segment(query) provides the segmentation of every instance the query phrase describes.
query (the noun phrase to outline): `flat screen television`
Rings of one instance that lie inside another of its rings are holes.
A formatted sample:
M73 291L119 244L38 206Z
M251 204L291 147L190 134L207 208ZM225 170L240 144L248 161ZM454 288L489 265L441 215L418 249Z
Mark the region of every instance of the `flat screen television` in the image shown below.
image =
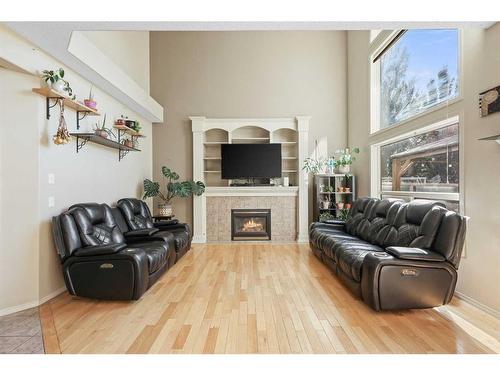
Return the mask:
M282 171L281 144L221 144L221 169L222 179L241 179L264 178L274 178L281 177Z

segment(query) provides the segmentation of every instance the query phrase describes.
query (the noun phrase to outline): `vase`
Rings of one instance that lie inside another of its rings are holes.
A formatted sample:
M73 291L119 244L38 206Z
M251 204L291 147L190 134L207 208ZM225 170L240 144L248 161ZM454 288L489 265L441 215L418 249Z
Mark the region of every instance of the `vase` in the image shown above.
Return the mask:
M51 84L51 89L61 94L62 95L67 96L67 94L64 90L65 84L62 80L59 80Z
M339 173L343 174L347 174L350 173L350 165L340 165L339 168Z
M173 216L173 209L171 204L159 204L158 207L159 216L166 216L170 217Z

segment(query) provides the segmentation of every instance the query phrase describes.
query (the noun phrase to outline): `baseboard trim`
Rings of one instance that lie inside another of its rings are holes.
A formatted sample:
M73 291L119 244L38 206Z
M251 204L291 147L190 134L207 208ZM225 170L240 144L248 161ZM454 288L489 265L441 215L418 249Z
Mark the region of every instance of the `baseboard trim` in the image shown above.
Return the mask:
M29 302L24 304L8 307L0 310L0 317L3 316L12 314L21 311L32 308L37 307L43 304L53 298L66 291L66 287L63 287L43 297L38 300Z
M498 319L500 319L500 311L498 311L472 298L462 293L461 292L455 291L454 295L458 298L470 304L484 312Z
M39 305L41 305L50 300L61 294L67 290L68 289L64 286L55 291L43 297L39 300Z

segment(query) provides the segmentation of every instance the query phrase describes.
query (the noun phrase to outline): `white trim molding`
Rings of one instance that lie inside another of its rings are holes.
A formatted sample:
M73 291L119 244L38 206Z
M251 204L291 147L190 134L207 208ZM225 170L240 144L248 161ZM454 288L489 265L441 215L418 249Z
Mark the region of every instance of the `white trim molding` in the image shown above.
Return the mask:
M3 316L12 314L28 309L40 306L59 295L67 290L65 286L64 286L49 294L43 297L38 300L32 301L24 304L8 307L0 310L0 317Z
M466 302L484 312L498 319L500 319L500 311L494 309L458 291L455 291L454 296Z

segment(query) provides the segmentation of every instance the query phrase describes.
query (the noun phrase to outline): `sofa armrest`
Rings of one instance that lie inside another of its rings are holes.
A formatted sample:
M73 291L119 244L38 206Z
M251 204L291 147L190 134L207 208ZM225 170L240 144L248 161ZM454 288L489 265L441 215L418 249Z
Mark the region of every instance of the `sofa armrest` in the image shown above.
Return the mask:
M78 249L74 251L73 255L78 257L87 256L103 255L116 253L126 248L126 243L111 243L113 244L101 245L89 246Z
M124 233L125 238L140 237L148 237L159 231L157 228L144 228L146 229L141 229L129 231Z
M399 259L410 260L426 261L435 262L445 261L446 259L440 254L429 250L411 247L402 247L393 246L386 248L386 252L390 254Z

